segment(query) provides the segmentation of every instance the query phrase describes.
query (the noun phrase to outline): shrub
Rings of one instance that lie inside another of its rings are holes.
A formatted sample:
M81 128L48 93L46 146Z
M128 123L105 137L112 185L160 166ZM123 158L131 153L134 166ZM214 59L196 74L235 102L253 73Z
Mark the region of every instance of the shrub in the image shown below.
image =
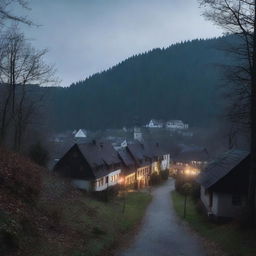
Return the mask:
M30 159L36 163L41 166L46 167L49 160L49 154L45 147L39 142L35 143L37 144L32 145L29 151L29 155Z
M169 177L169 170L164 170L160 172L160 177L161 175L162 180L167 180Z
M160 184L162 180L159 174L158 174L154 172L154 173L151 174L149 182L151 186L152 184L153 186L156 185Z
M24 158L17 154L8 152L0 149L0 164L1 188L5 194L10 193L16 196L15 198L20 202L19 200L22 199L21 203L22 202L27 202L31 203L33 201L35 202L40 192L41 186L41 169L37 165L33 164L28 160Z
M185 193L184 189L184 185L186 184L190 184L191 186L190 193L189 193L194 199L198 199L200 196L200 187L198 183L196 182L194 178L188 177L184 175L180 174L176 176L175 183L175 188L179 193L184 194Z

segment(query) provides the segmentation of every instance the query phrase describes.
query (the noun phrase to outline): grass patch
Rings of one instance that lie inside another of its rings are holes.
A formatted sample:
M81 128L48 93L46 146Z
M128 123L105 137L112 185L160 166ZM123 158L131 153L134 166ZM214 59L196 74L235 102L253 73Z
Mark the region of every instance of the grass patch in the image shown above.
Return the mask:
M123 205L124 201L123 197L117 197L106 203L94 199L84 194L71 200L56 201L55 203L49 202L42 202L41 208L50 211L46 214L58 223L56 231L53 223L53 232L58 232L62 224L66 230L72 231L72 235L61 242L61 244L65 244L65 247L60 246L56 246L55 241L51 247L47 241L45 242L42 241L41 248L50 248L50 255L65 255L88 256L107 255L110 249L111 249L117 245L120 239L135 228L144 215L147 206L151 200L151 195L149 193L135 192L131 193L127 193L125 203L125 210L123 213ZM44 255L41 250L34 255ZM56 211L61 214L56 216Z
M220 225L220 224L211 223L207 218L197 210L196 204L194 200L188 197L187 206L187 215L184 220L197 232L203 237L210 241L215 243L225 252L229 255L236 256L256 256L256 231L243 229L237 225L233 223ZM177 214L181 218L183 218L184 200L184 196L175 191L171 193L172 195L173 204Z

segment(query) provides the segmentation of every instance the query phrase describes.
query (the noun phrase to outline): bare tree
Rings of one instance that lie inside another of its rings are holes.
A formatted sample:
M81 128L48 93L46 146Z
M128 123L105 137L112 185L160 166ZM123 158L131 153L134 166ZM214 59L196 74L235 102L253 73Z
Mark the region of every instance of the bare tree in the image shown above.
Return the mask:
M0 62L0 82L6 90L6 96L3 102L0 115L1 119L0 134L0 142L3 143L6 136L6 131L10 129L11 124L14 131L14 147L16 150L20 150L23 135L32 118L39 103L38 98L34 99L32 95L28 93L33 84L44 85L55 82L54 75L54 68L44 63L43 59L47 51L45 50L39 51L33 48L25 38L23 34L19 32L18 27L13 27L7 32L3 38L0 54L1 57Z
M250 220L252 225L255 225L255 203L256 181L256 36L255 32L256 28L256 0L198 0L203 8L204 6L204 16L222 28L228 33L236 35L236 46L229 49L230 52L236 56L237 64L233 66L233 70L232 74L229 78L237 90L232 93L236 100L234 107L233 116L237 120L244 122L244 119L249 126L250 132L250 149L251 155L250 178L248 195Z
M27 0L0 0L0 24L2 25L8 20L24 23L30 25L33 23L26 17L17 15L16 16L13 12L14 6L19 6L26 9L29 9Z

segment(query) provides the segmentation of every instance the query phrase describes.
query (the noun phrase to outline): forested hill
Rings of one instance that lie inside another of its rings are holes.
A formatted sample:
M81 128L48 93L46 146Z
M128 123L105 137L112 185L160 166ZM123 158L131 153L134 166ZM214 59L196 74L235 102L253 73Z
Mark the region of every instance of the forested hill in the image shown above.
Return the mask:
M228 58L224 52L217 50L226 38L204 40L194 40L173 45L165 49L156 49L130 58L108 70L76 83L67 88L51 88L53 105L52 116L57 130L63 130L83 127L88 129L109 128L116 128L124 126L132 126L136 123L145 124L149 119L153 118L166 120L171 119L182 119L192 125L199 126L207 126L221 112L221 98L219 89L221 82L220 75L221 71L219 64L227 63Z

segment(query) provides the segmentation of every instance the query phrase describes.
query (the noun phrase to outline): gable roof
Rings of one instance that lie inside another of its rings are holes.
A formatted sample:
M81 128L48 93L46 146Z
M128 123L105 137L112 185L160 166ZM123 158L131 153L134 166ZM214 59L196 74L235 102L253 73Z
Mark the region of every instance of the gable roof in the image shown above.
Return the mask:
M87 131L84 129L80 129L73 135L77 138L86 138L87 136Z
M118 152L121 159L125 166L128 167L134 166L136 164L135 162L129 153L126 148L121 148L123 149L119 149Z
M92 141L94 142L79 144L77 145L83 155L91 167L94 168L105 165L105 164L109 166L111 165L120 163L120 160L117 152L109 142L100 142Z
M199 184L203 186L207 189L211 187L231 172L235 168L239 166L239 164L249 156L249 152L240 150L230 150L213 161L209 163L206 167L204 171L203 170L197 180Z
M208 151L206 148L198 147L184 147L180 153L173 159L176 161L184 162L199 161L209 161L210 156L209 155Z

